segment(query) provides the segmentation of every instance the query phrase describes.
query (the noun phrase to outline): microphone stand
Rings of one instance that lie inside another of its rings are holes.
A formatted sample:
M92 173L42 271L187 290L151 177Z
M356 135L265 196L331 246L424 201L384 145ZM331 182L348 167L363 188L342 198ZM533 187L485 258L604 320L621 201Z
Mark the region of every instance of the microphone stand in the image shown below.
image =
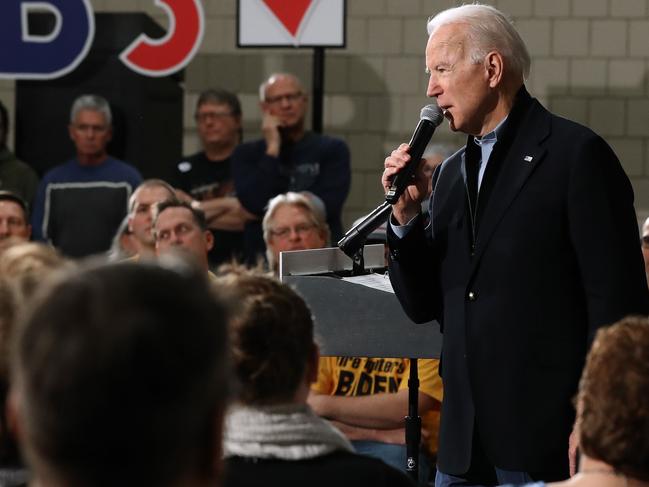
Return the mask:
M364 219L359 223L350 229L337 243L338 247L353 260L353 275L359 275L364 271L363 254L363 247L368 235L387 220L393 206L389 202L385 201L374 210Z
M419 445L421 437L421 418L418 414L418 396L419 392L418 365L416 358L410 358L410 373L408 381L408 414L404 417L405 427L406 452L406 472L418 484L419 464ZM361 222L349 230L337 244L340 249L353 260L353 275L359 275L364 272L363 253L363 247L366 239L369 234L387 220L391 212L392 205L389 201L385 201L374 210Z

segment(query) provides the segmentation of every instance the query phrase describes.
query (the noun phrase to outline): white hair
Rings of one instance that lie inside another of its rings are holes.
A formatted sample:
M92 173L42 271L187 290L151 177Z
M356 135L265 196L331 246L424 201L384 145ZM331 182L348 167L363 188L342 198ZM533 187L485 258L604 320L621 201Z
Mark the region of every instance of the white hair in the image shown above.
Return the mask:
M103 114L107 126L110 126L112 122L112 113L108 101L104 98L98 95L90 94L82 95L75 99L72 106L70 114L70 123L74 123L78 113L83 110L89 110L98 112Z
M281 78L288 78L293 80L301 92L304 93L304 88L301 81L294 75L290 73L280 73L272 73L267 79L260 84L259 91L259 97L261 102L266 101L266 91L269 85L273 84L276 81Z
M287 192L276 196L269 200L262 222L263 237L266 245L266 255L270 270L274 269L278 264L273 253L268 245L271 235L274 215L279 208L283 206L294 206L300 208L306 212L310 220L323 235L325 241L325 245L328 245L330 240L330 230L326 220L326 216L324 212L324 204L321 209L319 203L314 203L312 197L317 198L310 193ZM320 202L319 197L316 201Z
M489 5L475 3L447 9L433 16L428 20L427 29L429 36L442 26L455 23L461 23L467 25L466 37L469 42L469 54L472 61L476 64L482 63L486 55L491 51L498 51L508 63L512 73L524 80L529 76L531 59L524 41L514 27L512 21L496 8Z

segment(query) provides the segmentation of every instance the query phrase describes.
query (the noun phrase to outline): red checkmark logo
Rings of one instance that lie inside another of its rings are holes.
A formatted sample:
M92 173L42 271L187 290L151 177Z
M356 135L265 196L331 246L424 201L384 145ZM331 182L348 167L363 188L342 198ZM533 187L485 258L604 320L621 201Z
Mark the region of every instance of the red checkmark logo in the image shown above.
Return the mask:
M263 1L280 21L294 38L308 9L315 0L263 0Z

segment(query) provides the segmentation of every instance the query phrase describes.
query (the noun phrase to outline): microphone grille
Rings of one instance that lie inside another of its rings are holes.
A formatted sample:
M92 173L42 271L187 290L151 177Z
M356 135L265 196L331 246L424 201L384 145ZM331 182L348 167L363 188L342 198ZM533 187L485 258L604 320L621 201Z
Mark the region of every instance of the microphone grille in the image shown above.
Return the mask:
M430 104L423 107L420 114L420 119L425 119L433 123L436 127L440 125L444 119L444 115L442 109L438 105L434 104Z

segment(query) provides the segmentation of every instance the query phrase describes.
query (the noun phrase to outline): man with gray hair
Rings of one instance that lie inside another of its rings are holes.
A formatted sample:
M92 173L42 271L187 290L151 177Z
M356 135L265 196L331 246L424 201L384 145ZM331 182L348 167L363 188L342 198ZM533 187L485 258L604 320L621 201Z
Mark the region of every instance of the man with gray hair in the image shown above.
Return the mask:
M259 219L247 221L244 231L244 243L246 258L253 262L264 250L260 220L270 199L279 194L289 191L307 191L314 194L323 201L326 212L326 217L334 242L342 236L341 212L349 191L351 175L349 150L345 142L339 139L310 132L305 129L305 117L308 101L304 87L298 78L289 73L275 73L260 85L260 106L263 113L262 126L263 138L239 145L233 155L233 174L237 196L245 209Z
M436 482L437 486L519 484L534 480L555 481L569 476L569 458L574 459L574 411L572 403L590 341L598 329L628 315L649 313L649 295L643 270L631 185L611 147L590 129L552 114L528 93L523 83L530 71L530 58L522 39L507 16L489 5L471 4L442 11L429 21L425 58L429 79L427 95L436 99L452 129L467 135L466 146L434 171L430 223L426 225L421 215L421 204L429 183L420 170L392 209L388 231L390 278L404 309L416 323L438 320L444 334L441 371L444 387ZM393 178L410 160L407 143L401 145L386 158L382 182L387 192Z
M321 202L308 193L287 192L274 197L270 201L262 222L263 234L266 247L266 256L269 268L277 275L279 271L279 253L287 251L317 249L328 245L330 237L330 231L325 219Z
M142 180L140 173L134 167L108 155L107 146L112 136L112 116L108 102L99 95L82 95L73 102L68 133L76 148L76 157L48 171L39 185L32 214L32 226L35 239L49 242L69 257L79 257L104 252L110 247L112 238L127 212L129 197Z

